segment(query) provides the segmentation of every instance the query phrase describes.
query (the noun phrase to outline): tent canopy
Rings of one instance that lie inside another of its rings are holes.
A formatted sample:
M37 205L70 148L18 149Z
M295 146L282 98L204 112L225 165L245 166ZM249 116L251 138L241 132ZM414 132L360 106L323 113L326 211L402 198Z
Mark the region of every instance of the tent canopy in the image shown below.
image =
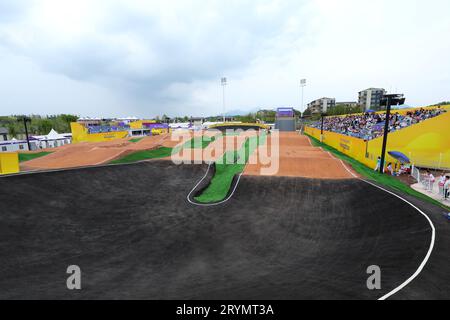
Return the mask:
M400 152L396 151L391 151L387 153L399 161L403 164L409 164L411 162L409 158L407 156Z
M52 140L60 138L60 136L58 132L57 132L53 129L51 129L51 130L47 136L47 139Z

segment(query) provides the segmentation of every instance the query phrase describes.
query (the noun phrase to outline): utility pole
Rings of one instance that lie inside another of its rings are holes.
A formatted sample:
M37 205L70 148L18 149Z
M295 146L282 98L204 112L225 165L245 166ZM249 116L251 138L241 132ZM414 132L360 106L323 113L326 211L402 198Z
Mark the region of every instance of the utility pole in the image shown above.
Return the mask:
M25 116L23 116L16 121L21 122L23 121L24 126L25 130L25 133L28 147L28 151L31 151L31 147L28 133L27 122L30 122L31 124L31 119Z
M322 112L321 115L321 129L320 142L323 142L324 140L324 120L327 115L326 113Z
M222 76L221 83L223 90L223 121L225 124L226 120L225 113L226 107L225 92L225 88L227 84L227 78Z
M386 153L388 136L390 124L390 120L391 108L392 105L403 105L406 99L405 99L403 94L387 94L382 97L380 105L382 106L386 106L386 115L383 140L381 157L380 168L380 173L384 175L384 170Z
M326 113L322 113L321 116L321 135L323 135L324 131L324 119L327 115Z
M384 172L385 158L387 143L389 129L390 123L390 117L391 111L390 98L386 96L386 116L384 130L384 135L383 139L382 150L380 166L380 173L383 174Z

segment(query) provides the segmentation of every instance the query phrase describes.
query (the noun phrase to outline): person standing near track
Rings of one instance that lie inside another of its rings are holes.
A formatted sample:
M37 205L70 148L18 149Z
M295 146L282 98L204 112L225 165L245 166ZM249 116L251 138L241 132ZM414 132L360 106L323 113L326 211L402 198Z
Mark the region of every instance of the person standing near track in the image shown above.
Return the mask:
M444 199L447 200L449 199L450 189L450 176L446 176L446 181L444 185Z
M433 187L436 179L435 178L433 174L428 170L427 171L427 177L428 181L426 182L428 182L427 187L428 191L432 192L433 191Z
M445 185L447 178L446 180L446 176L444 172L443 171L439 179L439 195L443 195L441 196L445 197L444 185Z
M377 162L376 169L375 167L374 171L379 171L381 164L381 157L378 157Z
M394 172L392 163L389 163L386 169L387 173L389 173L393 176L395 175Z

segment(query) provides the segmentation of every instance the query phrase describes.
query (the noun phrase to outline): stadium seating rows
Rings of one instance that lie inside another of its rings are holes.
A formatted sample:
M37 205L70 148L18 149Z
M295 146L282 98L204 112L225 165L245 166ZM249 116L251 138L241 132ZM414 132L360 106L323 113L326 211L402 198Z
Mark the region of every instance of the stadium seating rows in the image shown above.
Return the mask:
M127 131L129 130L129 126L90 126L88 127L88 131L90 134L101 133L113 132L122 131Z
M366 140L371 140L379 137L383 135L386 117L386 113L365 113L363 114L330 117L324 118L324 130L342 134ZM438 116L447 111L441 108L437 108L435 109L418 109L415 111L410 111L403 115L398 112L391 114L389 132L400 130L428 119ZM319 129L321 128L321 120L310 125L313 127Z

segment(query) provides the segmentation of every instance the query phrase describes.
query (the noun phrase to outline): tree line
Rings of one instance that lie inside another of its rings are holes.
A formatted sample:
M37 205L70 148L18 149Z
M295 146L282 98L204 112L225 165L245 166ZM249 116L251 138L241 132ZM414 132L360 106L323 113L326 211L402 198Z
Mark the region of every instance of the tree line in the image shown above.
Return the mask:
M78 116L67 114L62 114L58 115L45 116L35 115L25 117L31 121L27 123L28 133L31 135L46 135L53 129L60 133L67 133L71 132L70 123L78 120ZM5 127L8 131L10 138L16 138L20 135L26 134L25 133L23 118L26 116L20 115L14 115L10 116L0 116L0 127Z

